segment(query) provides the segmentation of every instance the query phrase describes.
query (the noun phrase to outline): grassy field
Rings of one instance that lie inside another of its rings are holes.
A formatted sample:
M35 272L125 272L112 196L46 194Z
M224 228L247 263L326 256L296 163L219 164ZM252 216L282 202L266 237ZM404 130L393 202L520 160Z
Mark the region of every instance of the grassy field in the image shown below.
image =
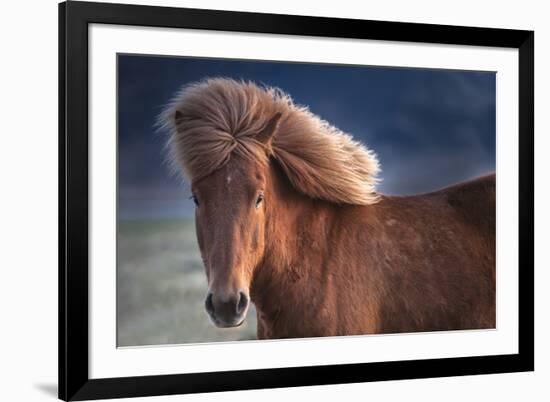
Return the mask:
M247 319L241 327L233 329L218 329L210 321L204 309L204 299L207 289L206 278L195 237L194 222L190 220L144 220L119 222L118 229L117 304L117 346L134 346L244 340L256 338L256 318L253 306L249 311Z

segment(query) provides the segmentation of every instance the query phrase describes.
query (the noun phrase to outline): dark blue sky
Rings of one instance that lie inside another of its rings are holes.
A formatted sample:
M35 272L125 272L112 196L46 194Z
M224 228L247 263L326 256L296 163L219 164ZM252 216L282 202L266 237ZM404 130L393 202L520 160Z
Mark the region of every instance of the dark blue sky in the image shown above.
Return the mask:
M296 103L309 106L310 110L365 144L377 153L382 166L380 191L389 194L411 194L428 191L487 172L495 170L495 113L496 91L495 73L421 69L352 66L170 57L118 55L118 89L119 219L190 217L193 209L187 186L178 177L171 175L165 162L164 133L158 133L155 128L156 119L163 107L182 85L208 77L220 76L249 80L278 87L289 93Z

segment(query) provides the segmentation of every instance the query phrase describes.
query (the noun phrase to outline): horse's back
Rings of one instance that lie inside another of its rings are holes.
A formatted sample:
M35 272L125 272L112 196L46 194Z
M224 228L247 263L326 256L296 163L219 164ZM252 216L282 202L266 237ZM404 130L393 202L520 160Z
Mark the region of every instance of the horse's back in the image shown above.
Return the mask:
M478 229L484 236L495 237L496 208L495 195L496 189L495 174L490 174L449 187L441 190L436 193L443 198L453 209L462 220L467 224Z
M440 223L436 225L430 225L435 232L448 225L454 225L458 224L469 228L468 232L478 232L484 236L495 237L496 206L495 199L495 175L491 174L452 185L433 192L410 196L381 196L381 202L372 209L366 209L360 214L368 220L373 214L380 218L387 220L394 218L398 221L414 226L428 225L430 223Z

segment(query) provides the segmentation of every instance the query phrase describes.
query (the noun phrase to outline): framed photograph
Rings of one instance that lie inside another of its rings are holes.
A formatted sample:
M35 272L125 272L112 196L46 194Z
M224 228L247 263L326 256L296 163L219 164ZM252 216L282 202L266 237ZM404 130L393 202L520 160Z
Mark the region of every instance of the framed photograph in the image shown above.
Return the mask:
M534 370L534 256L533 243L534 33L529 31L264 14L70 1L59 5L59 396L64 401L526 371Z

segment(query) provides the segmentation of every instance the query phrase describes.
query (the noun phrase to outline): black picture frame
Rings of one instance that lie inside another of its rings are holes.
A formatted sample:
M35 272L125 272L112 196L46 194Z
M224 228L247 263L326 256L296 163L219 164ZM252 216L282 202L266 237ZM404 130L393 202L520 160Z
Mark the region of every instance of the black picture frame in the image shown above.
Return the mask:
M65 400L80 400L283 387L481 374L530 371L534 369L534 31L374 21L192 9L70 1L59 5L59 374L59 398ZM320 366L203 373L96 379L89 379L88 318L88 99L88 26L92 23L230 31L380 40L516 48L519 52L519 255L518 265L519 285L519 342L517 354Z

